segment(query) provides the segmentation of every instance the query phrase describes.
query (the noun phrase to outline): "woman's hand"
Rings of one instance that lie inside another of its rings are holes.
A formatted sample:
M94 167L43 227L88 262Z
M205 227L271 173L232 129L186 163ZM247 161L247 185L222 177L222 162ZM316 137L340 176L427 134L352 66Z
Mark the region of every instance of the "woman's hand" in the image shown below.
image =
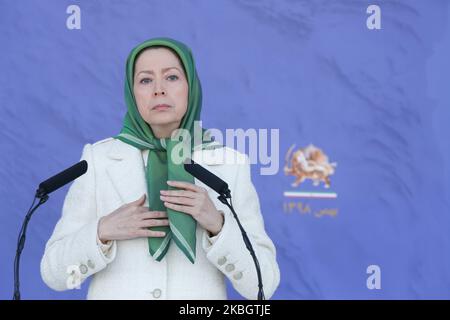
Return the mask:
M105 243L110 240L123 240L144 237L161 237L165 236L165 232L152 231L147 229L148 227L159 226L168 226L169 222L168 219L159 219L162 218L167 218L167 213L164 211L148 211L149 207L143 206L145 202L146 196L145 194L137 200L120 207L108 215L101 218L98 227L98 236L101 242Z
M161 195L160 197L166 207L178 211L191 215L204 229L208 231L214 236L218 234L221 230L224 222L224 216L218 211L209 197L207 191L203 188L191 183L179 181L167 181L168 185L185 190L160 190Z

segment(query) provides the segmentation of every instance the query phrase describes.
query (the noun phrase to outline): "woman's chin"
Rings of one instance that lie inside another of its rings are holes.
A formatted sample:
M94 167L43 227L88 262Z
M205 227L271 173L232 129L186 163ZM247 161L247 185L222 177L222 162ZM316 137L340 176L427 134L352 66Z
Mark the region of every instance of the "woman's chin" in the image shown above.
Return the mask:
M176 117L174 113L170 112L162 111L158 111L160 112L155 112L148 116L148 120L149 119L151 123L160 124L168 123L172 122L176 120Z
M172 115L160 115L152 117L150 121L145 120L148 124L156 126L163 126L172 124L175 122L177 122L177 119Z

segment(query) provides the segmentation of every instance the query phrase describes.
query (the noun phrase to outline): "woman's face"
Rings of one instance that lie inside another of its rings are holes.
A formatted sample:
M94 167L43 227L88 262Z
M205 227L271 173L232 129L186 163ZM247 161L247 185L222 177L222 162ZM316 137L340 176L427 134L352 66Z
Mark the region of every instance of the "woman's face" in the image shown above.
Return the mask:
M139 113L146 122L150 125L155 136L159 138L166 138L171 136L172 131L178 128L187 109L188 97L188 83L182 67L178 58L171 50L164 48L145 49L139 56L135 63L134 80L133 90Z

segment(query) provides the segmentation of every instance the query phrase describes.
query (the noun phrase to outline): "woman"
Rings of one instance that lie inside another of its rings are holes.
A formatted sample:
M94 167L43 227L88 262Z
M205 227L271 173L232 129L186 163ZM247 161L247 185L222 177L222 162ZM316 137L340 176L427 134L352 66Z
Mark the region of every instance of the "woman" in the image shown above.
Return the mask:
M238 225L229 209L217 199L217 193L185 172L182 161L187 155L175 161L181 150L192 151L191 158L229 183L232 193L233 205L251 241L259 261L266 300L272 296L279 283L279 272L274 245L265 232L257 194L251 180L248 156L213 142L197 143L189 138L200 115L202 95L199 81L190 49L180 42L166 38L156 38L144 42L133 49L127 59L125 83L125 98L128 109L121 132L118 136L84 146L81 159L88 161L88 171L71 185L64 202L62 216L47 244L41 263L41 274L45 283L54 290L67 290L78 286L92 274L87 299L226 299L225 275L244 298L256 299L258 291L257 273L251 256L245 245Z

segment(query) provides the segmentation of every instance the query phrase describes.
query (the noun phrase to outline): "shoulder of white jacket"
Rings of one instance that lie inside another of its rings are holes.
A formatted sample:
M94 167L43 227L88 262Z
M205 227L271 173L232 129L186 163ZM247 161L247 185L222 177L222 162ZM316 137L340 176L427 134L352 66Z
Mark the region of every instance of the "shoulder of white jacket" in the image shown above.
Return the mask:
M108 138L101 140L98 141L93 143L92 145L94 146L106 143L110 141L112 141L115 139L112 137L108 137Z
M198 150L194 151L193 157L194 161L201 162L209 165L230 164L228 165L237 164L243 164L247 162L248 156L244 153L242 153L232 148L225 146L219 148L213 149L208 149Z
M97 154L101 154L109 152L109 151L113 145L116 140L112 137L108 137L108 138L97 141L91 144L92 148L93 151Z
M239 151L235 149L226 146L223 148L223 152L225 152L227 156L232 156L242 160L243 158L244 160L247 156L246 154Z

